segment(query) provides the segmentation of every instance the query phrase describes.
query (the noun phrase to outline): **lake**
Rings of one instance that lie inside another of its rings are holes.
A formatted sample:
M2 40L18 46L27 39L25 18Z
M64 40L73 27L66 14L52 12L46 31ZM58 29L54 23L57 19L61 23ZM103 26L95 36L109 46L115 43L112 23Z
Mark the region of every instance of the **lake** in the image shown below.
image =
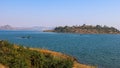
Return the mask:
M78 34L56 33L48 32L30 31L0 31L0 40L7 40L13 43L22 45L32 47L38 48L42 48L51 50L64 53L65 54L75 57L80 63L94 65L98 66L100 68L120 68L120 35L118 34ZM29 38L26 37L30 36L29 37ZM26 38L23 38L24 37Z

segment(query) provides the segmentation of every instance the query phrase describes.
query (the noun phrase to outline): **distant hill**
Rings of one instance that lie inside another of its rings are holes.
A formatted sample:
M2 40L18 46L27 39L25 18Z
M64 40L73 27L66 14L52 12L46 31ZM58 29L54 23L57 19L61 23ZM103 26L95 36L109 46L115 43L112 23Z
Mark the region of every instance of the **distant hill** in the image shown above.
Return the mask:
M88 34L120 34L120 31L117 29L113 27L109 27L105 25L104 26L96 25L97 26L87 25L83 24L82 26L61 26L57 27L53 30L47 30L44 32L55 32L68 33L75 33Z
M42 31L47 30L53 30L55 28L53 27L46 27L40 26L36 26L31 28L33 29L31 30L38 30Z
M9 25L3 25L5 26L0 26L0 30L13 30L14 28Z
M30 30L32 28L20 27L15 27L8 25L3 25L5 26L0 26L0 30Z
M52 27L44 27L40 26L30 27L15 27L8 25L3 25L5 26L0 26L0 30L28 30L37 31L35 30L39 31L48 30L52 30L54 28Z

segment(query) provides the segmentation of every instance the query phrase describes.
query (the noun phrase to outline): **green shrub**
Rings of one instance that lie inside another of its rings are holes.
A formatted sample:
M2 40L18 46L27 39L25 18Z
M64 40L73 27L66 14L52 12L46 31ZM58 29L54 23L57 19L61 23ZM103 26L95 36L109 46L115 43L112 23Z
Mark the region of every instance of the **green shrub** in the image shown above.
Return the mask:
M31 50L28 48L22 47L24 46L20 46L17 48L15 48L14 45L6 41L0 41L0 63L1 63L9 67L10 68L72 68L73 62L73 61L69 59L57 58L56 58L49 54L44 54L37 51Z

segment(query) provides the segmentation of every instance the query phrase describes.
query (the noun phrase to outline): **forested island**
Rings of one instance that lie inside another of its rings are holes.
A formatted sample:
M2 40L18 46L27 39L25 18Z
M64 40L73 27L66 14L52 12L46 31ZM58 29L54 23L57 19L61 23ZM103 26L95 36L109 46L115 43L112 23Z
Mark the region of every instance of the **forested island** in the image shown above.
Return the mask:
M15 44L12 44L7 41L5 41L1 40L0 43L0 68L95 68L95 67L82 64L79 64L75 58L71 57L61 53L56 52L43 49L33 48L26 47L22 46L19 46Z
M113 27L109 27L105 25L104 26L98 25L95 26L83 24L82 26L61 26L57 27L53 30L47 30L44 32L52 32L65 33L74 33L87 34L120 34L120 31L117 29Z

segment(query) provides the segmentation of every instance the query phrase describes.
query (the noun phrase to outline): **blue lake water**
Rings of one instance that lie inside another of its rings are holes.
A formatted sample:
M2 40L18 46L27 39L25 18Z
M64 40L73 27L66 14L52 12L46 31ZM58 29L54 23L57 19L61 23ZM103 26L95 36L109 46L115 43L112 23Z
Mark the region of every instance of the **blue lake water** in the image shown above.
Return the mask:
M79 62L81 63L93 65L99 66L99 68L120 68L120 35L118 34L73 34L55 33L44 32L32 31L0 31L0 39L3 40L7 40L13 43L14 43L26 46L32 47L43 48L60 52L70 55L78 59ZM24 36L32 36L28 39L29 38L20 38Z

